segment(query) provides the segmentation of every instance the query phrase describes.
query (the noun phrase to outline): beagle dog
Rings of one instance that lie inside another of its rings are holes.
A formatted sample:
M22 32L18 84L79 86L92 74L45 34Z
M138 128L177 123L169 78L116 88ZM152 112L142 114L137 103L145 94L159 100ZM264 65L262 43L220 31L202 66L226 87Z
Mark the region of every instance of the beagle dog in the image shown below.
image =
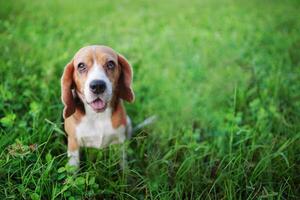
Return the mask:
M123 100L130 102L134 102L134 93L132 89L132 67L124 57L107 46L94 45L83 48L78 51L70 62L65 66L63 74L61 78L61 98L64 105L63 115L64 121L64 128L67 134L68 142L68 149L69 165L79 167L79 151L80 147L91 147L100 149L112 144L123 143L125 139L131 135L132 128L130 119L126 114L123 104Z

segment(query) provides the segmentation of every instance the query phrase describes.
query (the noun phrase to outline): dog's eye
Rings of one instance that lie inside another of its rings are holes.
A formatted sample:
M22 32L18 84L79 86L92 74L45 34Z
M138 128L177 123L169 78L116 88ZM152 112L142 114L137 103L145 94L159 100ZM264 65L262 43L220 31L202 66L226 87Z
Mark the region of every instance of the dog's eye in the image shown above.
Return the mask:
M113 69L115 67L115 63L112 61L108 61L107 64L106 64L108 69Z
M78 70L82 72L83 71L86 69L86 65L83 63L79 63L78 66Z

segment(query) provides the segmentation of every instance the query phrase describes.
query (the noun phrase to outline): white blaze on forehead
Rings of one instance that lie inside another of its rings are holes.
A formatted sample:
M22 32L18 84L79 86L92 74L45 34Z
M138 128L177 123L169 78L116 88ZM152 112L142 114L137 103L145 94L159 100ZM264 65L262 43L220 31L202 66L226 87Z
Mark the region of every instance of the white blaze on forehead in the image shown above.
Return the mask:
M95 62L91 69L89 73L88 72L88 77L87 81L90 82L94 80L102 80L106 82L110 81L109 80L105 73L104 69L96 63Z

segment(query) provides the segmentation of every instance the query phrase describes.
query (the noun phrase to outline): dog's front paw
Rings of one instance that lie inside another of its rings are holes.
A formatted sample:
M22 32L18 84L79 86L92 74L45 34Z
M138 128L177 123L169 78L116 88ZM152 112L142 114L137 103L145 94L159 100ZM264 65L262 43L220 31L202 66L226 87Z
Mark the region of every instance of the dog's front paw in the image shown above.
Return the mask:
M68 151L68 159L69 157L68 165L71 166L78 168L79 166L79 151L77 150L75 151Z

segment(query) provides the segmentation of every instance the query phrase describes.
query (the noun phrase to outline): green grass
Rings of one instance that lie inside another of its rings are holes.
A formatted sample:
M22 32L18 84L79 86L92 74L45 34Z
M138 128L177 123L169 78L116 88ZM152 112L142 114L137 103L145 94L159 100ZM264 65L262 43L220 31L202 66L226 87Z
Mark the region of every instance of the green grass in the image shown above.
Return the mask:
M0 81L0 199L103 199L295 199L300 198L300 10L300 1L259 0L251 1L212 1L208 0L174 1L95 1L91 2L81 1L2 1L0 8ZM134 138L128 142L129 170L122 171L119 166L119 144L99 151L85 149L83 158L80 172L72 176L71 169L64 167L67 161L65 137L61 127L60 76L65 65L79 48L90 44L104 44L110 46L127 57L134 69L134 90L137 98L134 104L126 104L127 110L135 125L152 115L157 115L159 119L155 124L136 133Z

